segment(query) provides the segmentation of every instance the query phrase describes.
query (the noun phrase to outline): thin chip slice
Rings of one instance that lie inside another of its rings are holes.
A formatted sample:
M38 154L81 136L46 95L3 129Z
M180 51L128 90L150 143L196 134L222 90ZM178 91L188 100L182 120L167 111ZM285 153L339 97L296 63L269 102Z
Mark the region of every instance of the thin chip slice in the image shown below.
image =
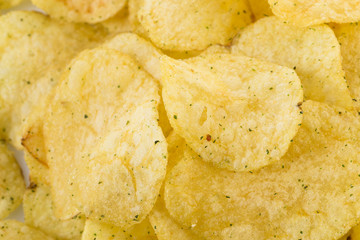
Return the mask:
M255 20L257 20L261 18L271 16L273 15L272 11L268 2L268 0L249 0L249 4L252 12L255 18Z
M53 17L60 19L64 19L71 22L77 22L96 23L101 22L114 16L118 12L125 7L127 0L94 0L90 1L86 0L32 0L33 4L40 8L49 14Z
M163 1L159 0L144 0L137 15L139 21L153 43L158 47L165 50L178 51L183 51L202 50L213 44L220 44L225 45L230 43L232 39L240 29L251 22L251 13L246 0L197 0L199 1L185 0L182 1L174 0Z
M149 222L148 217L140 223L135 225L134 225L129 229L123 230L125 229L114 226L102 223L98 221L87 220L82 238L82 240L92 240L96 237L96 240L114 240L112 239L121 240L156 240L157 238Z
M56 87L53 100L48 108L48 113L44 127L45 145L47 149L47 158L50 169L50 179L56 214L59 218L64 219L70 218L81 212L85 213L86 217L121 227L127 227L140 222L148 215L154 205L166 172L167 156L167 144L158 122L159 117L157 108L160 101L159 87L156 81L148 74L140 68L138 63L129 56L112 49L99 48L92 50L85 51L72 61L68 71L64 74L61 83Z
M85 217L80 215L77 216L72 219L63 221L56 218L53 211L53 205L51 197L50 189L48 186L38 183L36 184L32 184L30 188L26 190L24 195L23 206L25 218L25 223L30 226L38 229L42 231L46 234L55 238L55 239L72 240L80 240L82 233L84 229L85 221Z
M29 169L30 181L33 182L38 183L42 183L48 185L50 185L50 181L49 170L47 165L45 165L36 159L30 154L26 152L24 154L24 158L27 166Z
M310 101L306 101L302 106L304 113L304 119L301 127L286 155L278 162L256 171L237 173L218 169L201 160L193 151L187 148L184 159L174 167L166 181L165 192L165 198L166 206L172 216L185 227L208 239L315 239L320 240L339 239L358 223L360 215L360 119L354 114L341 109L336 109L326 104Z
M334 30L337 37L341 45L341 52L343 60L343 67L345 71L347 81L349 88L351 94L357 111L360 111L360 26L356 23L352 23L350 24L338 24L334 26Z
M302 92L299 79L294 71L284 67L242 56L236 56L229 54L211 54L191 59L187 62L163 57L161 63L163 91L163 98L170 122L176 133L183 137L192 149L202 156L205 160L213 163L222 168L239 171L246 171L258 168L279 160L286 152L291 140L295 135L302 120L302 116L298 104L302 102Z
M360 0L268 0L274 14L279 17L286 21L292 22L297 25L302 27L331 22L342 23L355 22L360 20Z
M25 189L25 184L22 175L21 171L15 159L12 155L7 149L6 145L0 142L0 220L5 218L20 205L22 200Z
M21 3L23 1L21 0L0 0L0 9L7 9L15 6Z
M28 226L21 222L14 220L2 220L4 221L0 221L0 239L5 240L41 240L54 240L53 238L48 236L39 230L36 229Z
M129 16L129 12L127 7L123 9L114 16L103 22L101 22L102 26L108 30L111 35L116 34L124 32L130 32L132 28L130 23Z
M254 57L292 68L295 70L301 80L304 90L305 99L309 99L336 105L350 109L352 108L352 100L344 78L345 74L342 68L341 59L340 46L335 35L329 26L325 25L302 28L295 27L274 17L269 17L260 20L244 29L241 33L239 38L235 42L231 52L235 54L240 51L251 57Z
M56 83L62 70L70 60L73 57L84 48L91 47L98 43L103 35L102 29L94 28L89 26L57 22L39 13L31 12L15 11L4 15L0 16L0 50L1 54L0 59L0 119L1 137L5 138L18 148L22 149L21 142L23 128L26 124L28 116L32 111L35 105L41 104L44 96L49 92Z

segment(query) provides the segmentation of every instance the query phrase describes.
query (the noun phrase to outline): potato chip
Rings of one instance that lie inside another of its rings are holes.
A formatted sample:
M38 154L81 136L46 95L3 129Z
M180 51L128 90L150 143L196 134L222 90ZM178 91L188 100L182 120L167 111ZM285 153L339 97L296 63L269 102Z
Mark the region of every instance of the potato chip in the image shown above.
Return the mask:
M158 84L151 76L141 69L140 65L129 56L112 49L99 48L93 50L85 51L72 61L68 71L64 74L61 83L56 87L53 100L48 108L48 112L44 127L45 145L47 149L47 158L50 168L50 179L56 214L60 219L67 219L81 212L90 218L121 227L129 227L144 220L155 203L163 180L165 176L167 160L167 144L157 120L159 117L157 108L160 101Z
M149 222L148 217L140 223L134 225L129 229L125 230L121 228L114 226L102 223L98 221L87 220L82 238L82 240L92 240L96 237L96 240L114 240L112 239L121 240L156 240L157 238Z
M347 240L360 240L360 225L356 225L358 226L353 227L352 231L351 229L350 239L344 239Z
M24 157L27 167L29 168L30 176L30 181L33 182L38 183L42 183L48 185L50 185L50 179L48 166L45 165L36 159L30 154L26 152L24 153Z
M295 135L302 120L302 116L298 104L302 102L302 91L299 80L295 72L287 68L243 56L236 56L229 54L210 54L188 60L188 63L163 57L161 61L163 92L163 98L170 122L176 133L185 139L188 145L205 159L220 167L238 171L246 171L262 167L278 160L286 152L291 140Z
M360 20L360 0L268 0L274 14L279 17L286 21L290 21L297 25L302 27L319 24L332 22L341 23L354 22Z
M290 25L274 17L269 17L258 21L254 24L246 28L241 32L240 37L236 40L231 52L235 54L239 50L251 57L254 57L272 62L295 69L301 80L304 90L305 99L309 99L336 105L350 109L352 108L352 100L344 77L345 75L341 63L341 56L339 44L333 32L328 26L324 25L307 28L298 28Z
M184 159L174 167L166 181L165 190L165 198L166 206L170 213L183 227L209 239L315 239L319 240L338 239L348 232L352 226L357 225L360 215L360 119L354 114L342 109L337 109L326 104L308 100L302 105L304 116L302 126L285 156L278 162L256 171L236 173L225 170L220 170L204 162L190 149L186 150Z
M9 240L40 240L54 240L53 238L46 235L42 232L41 231L34 228L28 226L21 222L14 220L2 220L4 221L0 221L0 239Z
M134 33L138 34L144 38L148 39L148 35L145 29L143 28L138 19L138 13L141 7L144 4L144 0L129 0L128 3L129 12L129 16L130 24Z
M13 7L21 3L22 0L0 0L0 9L5 9Z
M81 239L81 236L84 229L85 221L85 217L80 215L76 216L72 219L63 221L56 218L53 211L53 204L51 198L50 188L47 186L40 183L32 184L30 188L26 190L24 195L23 206L25 218L25 223L30 226L37 228L44 232L44 233L57 239L67 239L72 240Z
M60 19L64 19L71 22L77 22L96 23L101 22L114 16L123 8L125 7L127 0L94 0L90 1L86 0L32 0L33 4L46 12L51 16Z
M334 26L334 30L337 37L341 45L341 52L343 60L343 66L349 88L351 94L357 111L360 111L360 49L360 26L358 26L358 23L352 23L350 24L339 24Z
M41 103L43 98L52 88L56 83L61 71L66 65L80 50L95 45L103 34L101 29L94 28L89 26L61 23L51 19L39 13L16 11L0 16L0 49L1 53L0 62L0 127L3 133L2 137L8 140L19 149L24 126L26 123L28 116L32 111L34 106Z
M129 15L128 8L124 8L113 17L103 22L101 22L101 25L108 30L111 35L116 34L124 32L130 32L132 29L129 18Z
M261 18L271 16L273 15L272 11L268 2L268 0L249 0L249 4L252 12L256 20L257 20Z
M225 45L230 44L232 39L240 29L251 22L251 14L246 0L202 0L194 1L190 0L184 1L170 0L166 1L156 0L142 0L143 2L137 14L138 20L147 33L152 42L158 47L165 50L178 51L183 51L202 50L213 44L220 44Z
M0 180L1 178L0 187L0 220L6 217L20 205L22 200L23 194L25 190L25 184L22 175L21 171L15 159L9 151L7 150L6 145L0 142Z

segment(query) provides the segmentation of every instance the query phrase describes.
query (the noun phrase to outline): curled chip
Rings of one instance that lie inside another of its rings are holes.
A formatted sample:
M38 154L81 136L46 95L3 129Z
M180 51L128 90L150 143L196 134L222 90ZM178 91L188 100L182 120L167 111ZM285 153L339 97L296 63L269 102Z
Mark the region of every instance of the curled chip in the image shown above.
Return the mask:
M142 0L143 2L137 14L138 20L147 33L149 37L156 46L165 50L177 51L202 50L213 44L220 44L225 45L230 43L232 39L240 29L251 22L251 14L246 0L197 0L199 1L186 0L182 1L174 0L163 1L159 0Z
M302 106L304 113L303 123L288 152L280 161L259 170L237 173L218 169L201 160L192 150L187 149L183 160L173 168L166 180L165 191L165 198L166 206L172 217L181 223L184 228L190 229L203 237L210 239L273 239L275 235L277 239L315 239L319 240L338 239L347 233L357 222L360 216L360 120L356 114L348 112L343 109L336 109L326 104L310 101L306 101Z
M77 22L96 23L101 22L113 16L125 6L127 1L125 0L94 0L90 1L86 0L32 0L33 4L40 8L54 17L61 19L65 19L71 22Z
M39 230L28 226L21 222L14 220L2 220L4 221L0 221L0 239L13 240L54 240L53 238L48 236Z
M355 22L360 20L360 0L268 0L274 14L284 20L292 22L299 26L307 26L325 23L333 22L340 23Z
M304 88L305 99L309 99L336 105L350 109L352 108L352 100L344 78L345 74L342 68L341 59L340 47L335 35L329 26L325 25L303 28L295 27L274 17L260 19L260 20L244 29L241 33L239 38L235 42L232 51L235 55L239 50L247 55L279 64L294 69L298 75Z
M337 37L341 45L341 52L343 60L343 67L346 73L346 77L350 92L352 96L357 111L360 111L360 26L356 23L351 23L349 24L340 24L334 25L334 30Z
M22 0L0 0L0 9L5 9L13 7L21 3Z
M134 225L128 229L121 228L111 225L102 223L98 221L86 220L85 228L83 233L82 240L93 240L95 235L97 240L110 240L114 239L119 240L158 240L149 222L148 217L140 223Z
M92 50L85 51L72 61L58 86L55 89L53 98L49 106L43 129L48 162L50 169L50 180L56 215L62 219L68 219L82 212L90 219L100 220L105 223L127 228L144 220L154 205L166 172L167 156L167 144L158 122L159 114L157 109L160 101L159 88L158 84L149 74L142 70L139 64L129 56L112 49L99 48Z
M47 185L50 185L50 179L48 166L42 163L36 159L30 154L26 152L24 153L24 157L26 164L29 169L30 181L38 183L38 182L43 183Z
M0 220L5 218L20 205L22 200L25 189L25 184L22 175L21 171L15 159L7 149L5 144L0 142Z
M302 120L302 116L298 104L302 102L302 92L299 79L294 71L284 67L242 56L236 56L229 54L206 54L196 58L190 59L186 62L169 58L164 56L161 61L163 92L163 98L170 122L176 133L185 139L189 146L206 160L213 163L222 168L239 171L246 171L265 166L280 159L286 152L291 140L295 135Z
M89 26L61 23L51 19L39 13L16 11L0 16L0 49L1 53L0 64L0 119L1 137L5 138L18 148L21 148L21 137L29 115L32 111L35 105L40 105L44 97L52 88L56 83L59 76L62 70L70 60L73 57L82 49L95 45L103 35L102 31Z
M272 11L268 2L268 0L249 0L249 4L252 12L256 20L257 20L261 18L271 16L273 15Z

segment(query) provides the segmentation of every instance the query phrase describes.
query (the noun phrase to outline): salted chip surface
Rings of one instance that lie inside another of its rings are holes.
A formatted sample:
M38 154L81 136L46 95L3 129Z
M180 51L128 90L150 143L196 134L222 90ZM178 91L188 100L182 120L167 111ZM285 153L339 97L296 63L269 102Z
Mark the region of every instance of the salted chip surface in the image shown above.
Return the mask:
M29 188L25 191L23 202L23 206L25 219L26 224L42 231L46 234L55 238L55 239L72 240L80 240L82 233L84 229L85 221L85 217L81 215L76 216L71 219L62 221L56 218L54 214L53 206L50 189L49 187L45 185L40 183L31 184Z
M352 108L352 101L345 78L345 74L342 68L341 59L340 46L335 35L329 26L324 25L301 28L293 26L275 17L269 17L260 20L253 24L247 27L240 33L240 37L234 42L232 49L232 53L236 54L240 51L251 57L255 57L260 59L265 60L294 69L298 75L304 88L304 98L336 105L350 109Z
M48 166L33 157L32 155L25 151L24 155L24 159L29 170L30 181L32 182L45 184L49 186L50 184L50 175Z
M309 26L319 24L332 22L341 23L355 22L360 20L360 0L268 0L274 14L282 19L293 23L299 26Z
M0 221L0 239L7 240L41 240L53 240L55 239L49 236L48 236L39 230L28 226L21 222L14 220L2 220L4 221Z
M13 7L21 3L23 1L21 0L0 0L0 9L5 9Z
M139 64L129 56L112 49L99 48L92 50L85 51L73 60L56 89L44 124L44 135L48 161L50 169L50 179L55 208L55 214L62 219L71 218L80 212L84 213L86 217L121 227L127 227L140 222L148 215L154 205L166 172L167 156L167 143L158 122L159 115L157 108L160 101L159 88L158 84L149 74L142 70Z
M229 54L211 54L191 59L186 62L165 57L161 59L163 98L170 122L176 133L185 139L188 145L206 161L211 162L219 167L237 171L246 171L258 168L280 159L287 150L291 140L295 135L302 120L302 116L298 104L302 102L302 91L299 79L293 70L273 64L242 56L236 56Z
M91 27L77 24L61 23L51 19L39 13L19 11L14 11L7 14L0 16L0 49L1 53L0 60L0 125L1 130L0 137L4 138L20 149L23 130L29 115L32 111L35 105L40 105L44 96L48 94L57 81L62 70L67 64L78 52L87 47L91 47L98 43L103 35L101 29Z
M0 220L5 218L20 205L22 200L25 189L25 185L21 171L15 159L12 155L7 149L6 145L0 141Z
M97 240L110 240L114 239L119 240L156 240L158 239L155 234L149 222L148 217L140 223L134 225L128 229L125 229L111 225L102 223L98 221L86 220L86 224L82 238L82 240L93 240L95 236Z
M141 5L137 16L140 23L147 33L152 42L159 48L167 50L185 51L194 50L202 50L213 44L221 44L223 45L230 44L231 40L241 28L245 26L251 22L251 13L246 0L202 0L194 1L188 0L184 1L170 0L166 1L156 0L143 0L143 4Z
M269 4L268 0L249 0L249 4L252 12L254 16L255 20L257 20L264 17L272 16L273 14Z
M343 60L342 63L344 70L346 74L346 79L349 86L349 90L352 96L354 105L355 105L357 111L360 111L360 26L356 23L351 23L347 24L337 24L332 27L340 43L341 48L341 52Z
M275 235L277 239L339 239L358 223L360 213L359 209L360 189L360 159L359 154L360 140L359 136L360 120L356 114L347 112L343 109L336 109L326 104L312 101L307 101L302 105L304 118L301 128L285 156L278 162L256 171L236 173L218 169L203 161L190 149L186 150L184 159L174 167L166 181L165 190L165 202L171 216L181 224L198 234L209 239L272 239Z
M77 22L96 23L101 22L107 19L116 15L121 9L125 7L127 0L94 0L90 1L86 0L32 0L32 3L49 14L51 16L60 19L64 19L71 22Z

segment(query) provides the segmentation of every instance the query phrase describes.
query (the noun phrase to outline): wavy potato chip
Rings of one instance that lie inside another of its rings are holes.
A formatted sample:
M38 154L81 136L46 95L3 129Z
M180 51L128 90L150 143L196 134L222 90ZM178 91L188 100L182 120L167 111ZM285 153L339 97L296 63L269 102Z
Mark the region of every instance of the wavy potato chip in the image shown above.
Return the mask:
M256 20L257 20L261 18L271 16L273 15L272 11L268 2L268 0L249 0L249 4L252 12Z
M69 69L56 89L45 120L44 129L45 145L47 149L47 158L50 168L50 178L56 216L62 219L66 219L74 216L80 212L84 213L86 217L121 227L129 227L144 220L155 203L163 180L165 176L167 160L167 144L161 129L158 124L159 117L157 108L160 102L159 87L156 81L139 66L130 56L114 50L100 48L92 50L85 51L72 61Z
M12 155L7 149L6 145L0 142L0 220L5 218L20 205L22 200L25 189L25 184L23 178L22 173L15 159Z
M319 24L332 22L341 23L355 22L360 20L360 0L268 0L274 14L279 17L286 21L292 22L297 25L302 27Z
M163 98L170 122L176 133L185 139L187 143L192 148L206 160L222 168L239 171L246 171L265 166L280 159L286 152L291 140L295 135L302 120L302 116L298 104L302 102L302 92L299 80L294 71L277 65L242 56L236 56L229 54L211 54L187 60L188 62L163 57L161 61L163 92Z
M336 105L350 109L352 108L352 100L344 78L345 74L342 68L341 59L340 46L331 28L325 25L302 28L295 27L274 17L260 19L260 20L244 29L240 34L240 36L235 42L232 48L232 53L236 54L239 50L251 57L254 57L272 62L295 69L302 83L304 90L305 99L309 99Z
M42 163L36 159L30 154L27 152L25 152L24 155L24 159L29 170L30 181L33 182L37 183L41 183L45 184L49 186L50 184L50 179L48 166Z
M50 190L48 186L38 183L33 185L25 191L23 202L23 206L25 219L25 223L30 226L38 229L44 232L44 233L57 239L70 240L80 240L82 233L84 229L85 221L85 217L81 215L76 216L72 219L63 221L56 218L54 214L53 207Z
M122 228L102 223L98 221L87 220L85 226L84 232L81 240L92 240L96 237L96 240L114 240L112 239L121 240L156 240L157 238L149 222L148 217L140 223L134 225L128 229L125 230Z
M21 222L14 220L2 220L4 221L0 221L0 239L9 240L40 240L54 240L53 238L46 235L42 232L41 231L34 228L28 226Z
M90 1L86 0L32 0L33 4L46 12L51 16L60 19L64 19L71 22L77 22L96 23L101 22L114 16L118 12L125 7L127 0L94 0Z
M5 9L13 7L21 3L23 1L21 0L0 0L0 9Z
M158 47L165 50L178 51L183 51L202 50L213 44L219 44L226 45L230 43L232 39L240 29L251 22L251 16L249 7L245 0L212 0L184 1L170 0L166 1L156 0L142 0L142 4L137 14L138 20L147 33L152 42Z
M20 143L24 128L29 115L37 104L41 104L44 95L48 94L57 81L62 70L70 60L74 56L83 49L95 45L103 34L101 30L89 26L64 23L57 22L39 13L16 11L0 16L0 49L1 53L0 62L0 127L2 130L0 134L18 148L22 148Z
M204 162L190 149L186 150L184 159L173 168L166 180L165 191L165 198L166 206L172 216L181 223L184 228L190 229L201 236L211 239L312 239L322 240L340 238L359 222L360 208L360 119L353 113L331 107L326 104L311 101L307 101L302 105L304 118L301 128L285 156L278 162L256 171L237 173L218 169Z

